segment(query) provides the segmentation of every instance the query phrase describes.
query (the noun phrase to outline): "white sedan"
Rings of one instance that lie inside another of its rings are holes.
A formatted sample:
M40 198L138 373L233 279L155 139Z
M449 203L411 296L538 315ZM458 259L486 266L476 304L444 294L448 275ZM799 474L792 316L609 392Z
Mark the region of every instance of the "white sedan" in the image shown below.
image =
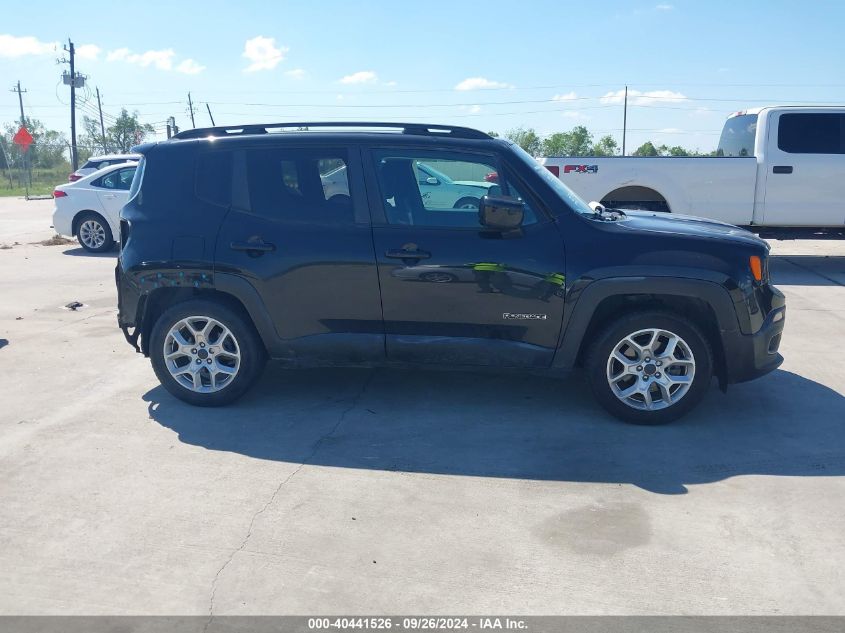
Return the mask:
M443 210L460 209L474 211L478 210L481 198L485 195L495 195L499 193L500 187L496 182L467 180L455 180L426 163L415 161L415 166L418 184L424 207L433 210Z
M81 246L88 252L104 252L114 248L115 236L119 236L119 212L128 200L129 192L137 164L133 162L113 165L97 171L74 182L58 186L54 191L55 207L53 215L53 226L59 235L76 236Z

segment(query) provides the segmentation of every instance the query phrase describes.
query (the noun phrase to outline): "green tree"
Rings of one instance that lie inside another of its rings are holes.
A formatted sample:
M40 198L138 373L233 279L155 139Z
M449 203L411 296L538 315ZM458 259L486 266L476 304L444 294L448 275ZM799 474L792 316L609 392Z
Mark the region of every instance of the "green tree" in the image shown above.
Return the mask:
M34 139L26 155L28 165L33 168L52 168L65 166L68 162L66 158L67 140L64 133L54 130L47 130L40 120L25 117L25 126ZM16 167L20 165L24 156L22 151L12 140L20 127L20 121L15 122L4 125L4 145L10 166Z
M139 114L136 110L130 115L124 107L112 126L107 129L108 143L111 151L125 153L129 151L132 146L142 143L147 136L155 131L152 125L148 124L143 124L139 122Z
M533 128L527 128L518 127L507 132L505 137L518 145L524 150L533 156L539 156L540 154L542 145L541 140Z
M650 140L644 143L634 151L633 156L650 157L654 157L659 155L658 151Z
M97 154L110 153L110 149L108 131L104 140L102 135L99 120L88 116L83 116L82 132L77 139L77 151L80 164L84 163L91 156Z
M568 132L560 132L551 135L544 140L542 146L542 153L546 156L586 156L591 155L593 147L593 135L583 126L577 126Z
M614 156L618 154L618 145L614 138L610 135L605 135L592 147L592 155L597 156Z
M685 157L694 155L693 153L680 146L668 146L662 143L657 149L659 156L672 156Z

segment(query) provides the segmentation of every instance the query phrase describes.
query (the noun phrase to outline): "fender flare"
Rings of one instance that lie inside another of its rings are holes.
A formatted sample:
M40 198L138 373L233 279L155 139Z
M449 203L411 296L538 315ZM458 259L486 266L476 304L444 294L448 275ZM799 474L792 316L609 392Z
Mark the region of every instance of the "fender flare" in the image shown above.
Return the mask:
M712 308L717 320L718 329L723 345L726 339L737 335L739 328L737 316L730 293L726 288L715 282L691 278L639 276L635 277L618 277L606 278L594 281L581 290L575 302L564 321L560 344L553 364L555 368L570 369L575 365L586 332L598 307L602 301L610 297L625 295L664 295L695 298L705 301Z
M273 320L259 293L251 283L245 278L232 274L217 272L214 276L214 285L215 289L232 296L241 303L251 319L269 354L273 357L278 357L282 356L286 347L276 328Z

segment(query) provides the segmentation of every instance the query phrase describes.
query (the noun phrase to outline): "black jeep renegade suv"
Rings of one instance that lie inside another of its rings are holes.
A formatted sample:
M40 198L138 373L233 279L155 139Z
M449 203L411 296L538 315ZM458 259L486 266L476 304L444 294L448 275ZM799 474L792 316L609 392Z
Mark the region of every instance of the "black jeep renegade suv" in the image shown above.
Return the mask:
M467 128L390 123L298 123L189 130L168 141L136 148L143 154L121 219L120 252L116 275L119 297L119 324L129 342L150 358L159 380L174 396L196 405L223 405L241 396L258 378L268 357L294 365L395 365L493 367L538 371L574 370L585 375L598 401L610 412L633 423L666 423L691 409L707 391L715 374L721 386L753 379L778 367L785 308L784 296L768 282L767 244L749 232L722 223L662 213L610 209L586 204L515 144Z

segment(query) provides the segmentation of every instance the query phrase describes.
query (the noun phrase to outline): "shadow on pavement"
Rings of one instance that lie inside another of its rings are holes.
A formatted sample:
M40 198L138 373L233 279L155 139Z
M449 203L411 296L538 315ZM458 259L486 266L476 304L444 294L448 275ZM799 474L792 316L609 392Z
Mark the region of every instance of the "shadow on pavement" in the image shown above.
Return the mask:
M684 494L688 486L718 481L740 475L837 476L845 475L845 398L834 390L790 372L780 370L754 382L732 386L726 396L713 387L699 408L682 420L664 427L637 427L618 422L597 407L583 381L521 375L485 375L451 372L335 369L293 371L270 366L260 384L242 400L229 407L216 409L194 408L175 399L160 386L145 394L151 418L176 432L182 442L213 450L239 453L253 458L348 468L553 481L627 483L661 494Z
M822 286L845 285L845 256L785 255L772 255L770 259L770 268L775 285L799 285Z
M119 255L117 249L113 249L102 253L93 253L87 251L81 247L77 247L63 251L63 255L78 257L108 258L115 258Z

